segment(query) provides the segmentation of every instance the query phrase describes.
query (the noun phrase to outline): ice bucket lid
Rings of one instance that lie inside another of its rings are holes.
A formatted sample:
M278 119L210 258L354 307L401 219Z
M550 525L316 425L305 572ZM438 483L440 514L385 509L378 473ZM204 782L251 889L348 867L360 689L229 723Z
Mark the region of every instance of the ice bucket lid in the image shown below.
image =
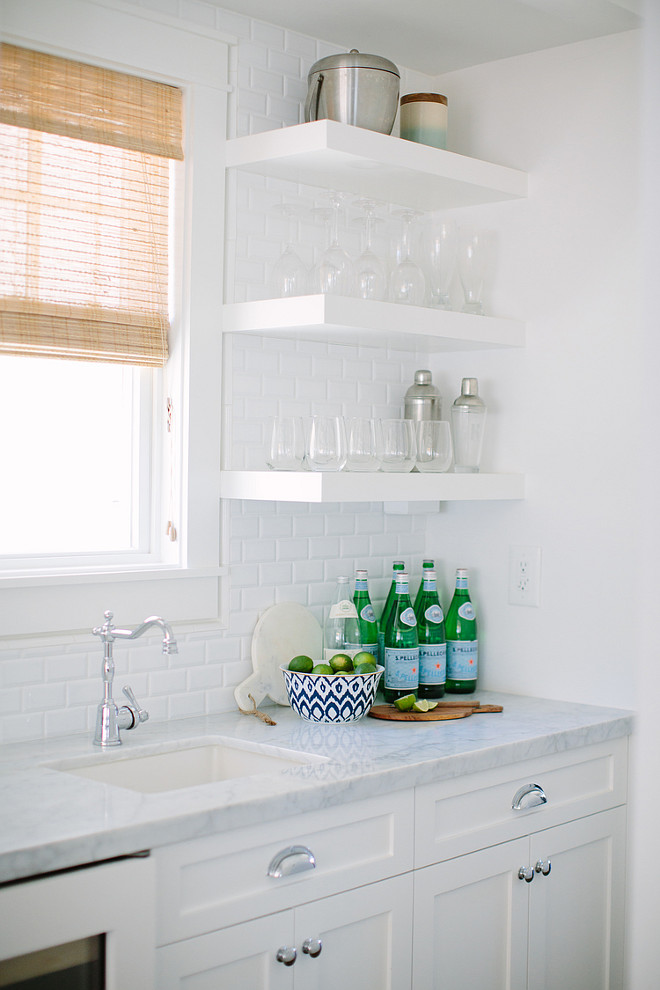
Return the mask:
M343 68L367 68L390 72L400 77L399 71L396 65L386 58L380 56L362 53L357 50L352 50L347 53L340 53L324 57L313 64L308 74L308 80L316 73Z

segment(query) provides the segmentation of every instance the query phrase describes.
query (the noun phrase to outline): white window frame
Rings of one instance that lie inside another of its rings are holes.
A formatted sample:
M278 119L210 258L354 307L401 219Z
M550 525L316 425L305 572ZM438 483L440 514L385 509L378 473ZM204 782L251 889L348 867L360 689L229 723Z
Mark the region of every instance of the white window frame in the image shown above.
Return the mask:
M137 622L149 614L160 613L170 621L214 621L226 626L227 598L220 519L221 364L222 354L221 320L224 241L224 159L229 83L229 49L235 38L114 0L2 0L2 40L9 42L178 85L184 90L184 153L185 181L174 206L175 226L183 240L183 250L174 254L183 260L184 271L174 273L178 333L173 335L167 369L167 391L172 400L177 474L176 542L162 541L150 563L95 566L0 574L0 638L90 629L101 621L104 609L112 609L121 623ZM168 492L163 484L163 515L166 520ZM109 455L99 448L99 459Z

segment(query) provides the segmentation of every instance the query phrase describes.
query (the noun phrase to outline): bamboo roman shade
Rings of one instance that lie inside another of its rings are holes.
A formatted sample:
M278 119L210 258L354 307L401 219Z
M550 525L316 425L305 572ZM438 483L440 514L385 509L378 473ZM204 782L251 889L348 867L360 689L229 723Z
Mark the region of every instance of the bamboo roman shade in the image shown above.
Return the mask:
M0 47L0 353L86 359L159 366L167 361L168 305L169 183L170 159L182 159L182 92L174 87L2 43Z

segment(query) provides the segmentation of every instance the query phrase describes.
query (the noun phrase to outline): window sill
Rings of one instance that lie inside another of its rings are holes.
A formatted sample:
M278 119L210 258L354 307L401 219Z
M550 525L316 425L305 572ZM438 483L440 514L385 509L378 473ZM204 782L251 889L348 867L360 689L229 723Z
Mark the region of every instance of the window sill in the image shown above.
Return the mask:
M97 568L70 572L27 572L0 577L0 639L12 639L25 636L72 633L89 629L101 623L106 610L112 611L119 625L137 624L149 615L159 614L171 624L179 622L211 622L226 628L228 613L227 567L187 568L163 565L147 567L143 565L132 568L125 565L103 570Z

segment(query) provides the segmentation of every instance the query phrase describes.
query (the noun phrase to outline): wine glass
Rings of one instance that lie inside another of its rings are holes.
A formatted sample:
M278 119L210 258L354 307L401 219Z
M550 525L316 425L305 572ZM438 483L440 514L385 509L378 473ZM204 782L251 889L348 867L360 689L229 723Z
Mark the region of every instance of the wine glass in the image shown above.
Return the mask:
M483 289L486 265L486 252L484 238L481 233L462 230L459 235L458 250L458 262L459 274L463 289L465 301L461 311L476 315L484 315L484 308L481 300Z
M344 419L339 416L332 416L318 415L312 417L308 440L306 455L306 462L312 471L341 471L346 462L346 437Z
M423 239L425 257L428 263L429 271L429 292L431 305L444 310L451 310L449 291L455 268L457 255L457 230L453 220L442 221L431 219Z
M349 255L340 245L338 237L339 211L342 201L342 194L332 192L330 196L331 207L327 208L317 208L312 211L314 215L323 217L328 226L328 242L326 247L312 271L312 282L313 290L325 294L333 294L349 296L353 293L353 264Z
M416 211L407 209L394 214L401 218L403 226L399 252L399 261L390 275L390 300L394 302L419 306L424 304L426 292L426 281L423 270L412 258L412 225L422 214Z
M374 225L382 221L376 215L376 202L368 199L360 199L355 202L363 211L364 215L355 221L364 227L364 249L354 264L355 284L356 295L360 298L381 300L385 298L387 290L387 278L384 264L373 251L372 242Z
M303 295L308 291L308 270L293 247L293 219L298 215L298 210L292 204L281 204L275 209L288 219L288 238L284 250L273 267L271 274L271 283L275 297L287 297Z

